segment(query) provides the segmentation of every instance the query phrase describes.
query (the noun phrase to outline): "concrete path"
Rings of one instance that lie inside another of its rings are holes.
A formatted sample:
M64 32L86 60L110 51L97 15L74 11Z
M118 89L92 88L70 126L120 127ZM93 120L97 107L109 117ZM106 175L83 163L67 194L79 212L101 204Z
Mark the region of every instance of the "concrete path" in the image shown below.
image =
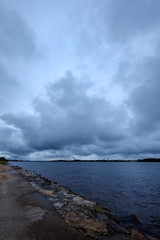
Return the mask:
M11 167L7 166L0 165L0 240L65 240L78 240L91 239L84 236L77 230L68 226L54 208L50 206L49 201L36 191L26 179L18 172Z

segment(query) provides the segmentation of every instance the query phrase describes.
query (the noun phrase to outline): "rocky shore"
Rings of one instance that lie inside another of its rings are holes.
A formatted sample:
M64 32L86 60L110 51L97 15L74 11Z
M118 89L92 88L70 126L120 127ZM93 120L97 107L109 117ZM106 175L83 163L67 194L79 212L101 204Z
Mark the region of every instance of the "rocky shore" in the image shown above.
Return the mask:
M144 240L149 239L136 229L127 229L123 226L122 226L117 218L109 209L102 207L97 203L88 200L75 194L68 189L57 183L49 180L39 175L25 171L18 167L0 166L0 237L1 240L42 240L40 239L46 240L77 239L122 240L140 240L140 239Z

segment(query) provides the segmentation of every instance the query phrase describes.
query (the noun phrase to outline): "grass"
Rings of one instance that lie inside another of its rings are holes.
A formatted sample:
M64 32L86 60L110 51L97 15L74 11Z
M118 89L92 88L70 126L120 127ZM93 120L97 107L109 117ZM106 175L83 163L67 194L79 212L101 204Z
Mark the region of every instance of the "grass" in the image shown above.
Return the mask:
M1 159L0 157L0 164L1 164L5 165L8 161L5 159Z

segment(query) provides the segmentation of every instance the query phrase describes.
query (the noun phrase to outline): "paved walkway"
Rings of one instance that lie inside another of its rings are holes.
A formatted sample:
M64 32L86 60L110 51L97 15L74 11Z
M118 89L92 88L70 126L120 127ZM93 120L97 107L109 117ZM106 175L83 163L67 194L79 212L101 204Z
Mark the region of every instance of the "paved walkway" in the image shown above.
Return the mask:
M65 240L79 240L90 239L83 236L80 232L75 229L68 226L56 211L53 207L51 209L49 202L40 194L33 188L29 182L27 182L23 176L11 167L7 166L0 165L0 240Z

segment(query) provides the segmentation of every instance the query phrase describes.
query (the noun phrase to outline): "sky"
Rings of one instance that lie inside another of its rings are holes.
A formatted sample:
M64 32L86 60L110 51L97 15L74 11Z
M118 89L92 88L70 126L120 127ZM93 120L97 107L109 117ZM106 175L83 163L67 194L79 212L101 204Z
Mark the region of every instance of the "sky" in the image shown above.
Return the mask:
M55 159L131 159L153 157L160 157L160 26L160 0L154 0L99 0L45 0L0 0L0 155L12 159L46 160Z

